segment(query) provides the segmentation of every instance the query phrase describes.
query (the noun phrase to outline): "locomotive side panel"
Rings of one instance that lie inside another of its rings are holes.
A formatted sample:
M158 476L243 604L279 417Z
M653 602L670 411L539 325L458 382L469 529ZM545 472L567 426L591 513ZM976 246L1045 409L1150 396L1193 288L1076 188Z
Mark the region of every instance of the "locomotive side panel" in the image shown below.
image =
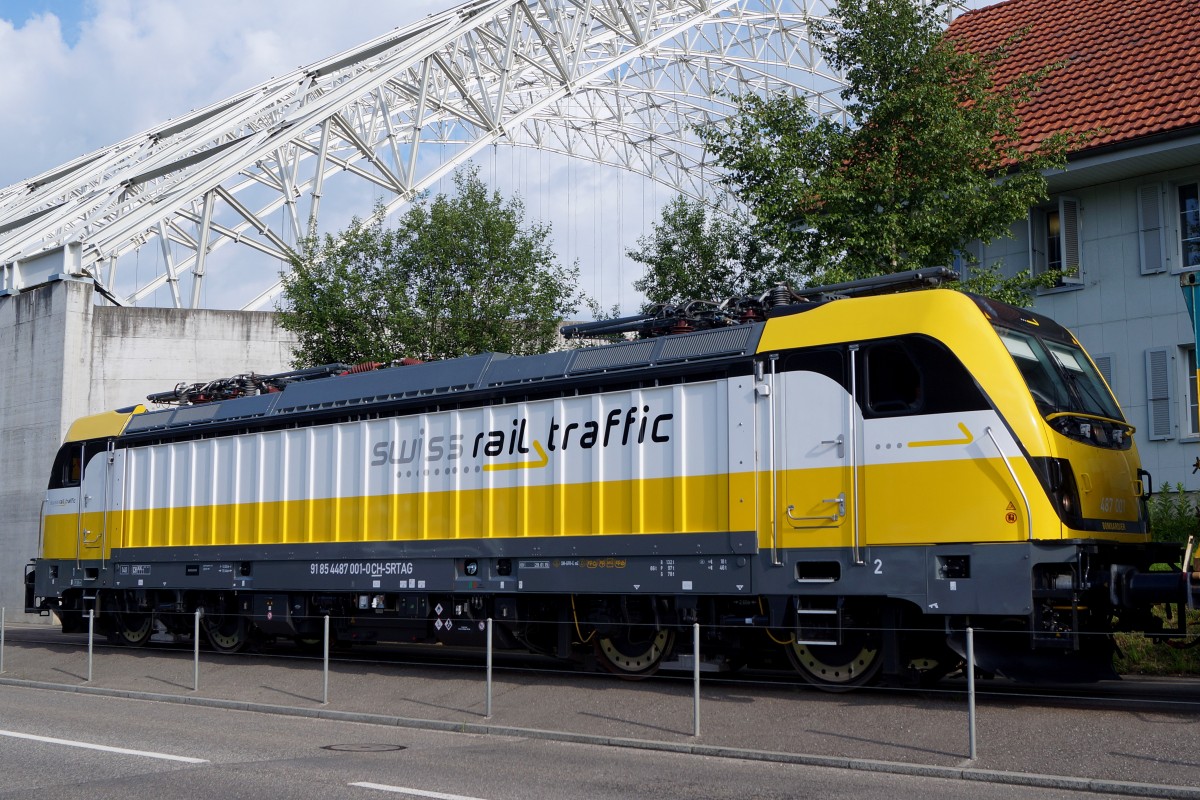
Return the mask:
M738 464L730 466L730 426L747 424L747 413L731 414L729 381L704 382L284 430L130 448L126 547L288 544L724 532L753 529L753 506L740 501L754 471L740 436ZM739 501L731 505L731 480L738 485Z
M863 427L863 466L860 480L862 525L866 542L875 545L929 544L959 542L1012 542L1030 539L1027 508L1009 472L1023 469L1019 446L994 411L973 411L954 414L927 415L868 420ZM1043 514L1038 529L1042 537L1056 526L1048 514Z

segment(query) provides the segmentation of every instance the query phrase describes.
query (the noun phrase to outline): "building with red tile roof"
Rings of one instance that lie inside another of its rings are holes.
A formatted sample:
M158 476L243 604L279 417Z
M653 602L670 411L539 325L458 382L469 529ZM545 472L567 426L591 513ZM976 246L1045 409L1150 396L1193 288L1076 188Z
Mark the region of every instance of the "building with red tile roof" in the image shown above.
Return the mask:
M1012 0L962 14L952 24L948 33L979 53L1000 47L1016 31L1026 32L1011 48L996 74L997 83L1006 84L1016 76L1058 62L1066 63L1045 80L1042 91L1023 108L1023 131L1033 143L1061 130L1096 131L1083 153L1194 133L1200 124L1200 2L1189 0Z
M1047 175L1051 196L1003 239L973 247L982 264L1000 264L1003 273L1060 268L1076 271L1060 287L1040 293L1033 307L1072 328L1106 374L1131 423L1138 427L1139 449L1156 485L1182 483L1190 490L1200 489L1200 476L1191 469L1200 452L1200 394L1196 386L1194 334L1179 285L1182 273L1200 270L1200 0L1009 0L959 15L949 27L949 36L982 53L1024 30L995 74L999 84L1061 60L1064 65L1045 79L1042 90L1021 108L1022 130L1033 144L1058 131L1093 132L1090 140L1070 154L1067 169Z

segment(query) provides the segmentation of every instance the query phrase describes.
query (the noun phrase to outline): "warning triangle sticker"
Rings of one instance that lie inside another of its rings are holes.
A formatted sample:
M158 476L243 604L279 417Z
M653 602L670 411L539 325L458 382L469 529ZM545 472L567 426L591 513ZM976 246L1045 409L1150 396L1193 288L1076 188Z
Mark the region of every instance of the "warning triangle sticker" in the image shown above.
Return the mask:
M1007 506L1006 511L1015 511L1016 509L1014 504L1010 501L1010 502Z

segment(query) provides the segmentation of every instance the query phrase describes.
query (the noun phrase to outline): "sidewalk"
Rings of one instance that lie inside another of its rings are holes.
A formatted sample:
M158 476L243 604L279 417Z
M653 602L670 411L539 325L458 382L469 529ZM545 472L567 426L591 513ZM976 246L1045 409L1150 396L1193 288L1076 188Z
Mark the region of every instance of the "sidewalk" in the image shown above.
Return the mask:
M832 696L797 684L701 682L700 737L694 737L692 676L629 683L603 674L559 673L497 667L493 676L492 717L485 719L487 695L482 653L475 664L449 666L333 661L329 677L329 704L322 705L323 677L321 661L274 655L223 656L201 650L198 691L193 691L194 667L191 649L133 649L94 644L93 679L89 685L86 637L66 636L43 625L8 625L0 685L54 684L53 688L158 695L179 702L210 702L284 713L348 716L385 724L565 738L600 743L903 772L1024 782L1015 776L988 776L991 771L1073 779L1063 786L1109 790L1113 781L1176 787L1174 791L1124 787L1123 793L1200 798L1200 689L1195 681L1161 681L1181 698L1177 703L1134 702L1119 710L1035 695L988 695L986 681L978 685L978 759L969 762L967 701L959 685L937 693L880 689ZM1085 699L1091 687L1083 685L1077 695Z

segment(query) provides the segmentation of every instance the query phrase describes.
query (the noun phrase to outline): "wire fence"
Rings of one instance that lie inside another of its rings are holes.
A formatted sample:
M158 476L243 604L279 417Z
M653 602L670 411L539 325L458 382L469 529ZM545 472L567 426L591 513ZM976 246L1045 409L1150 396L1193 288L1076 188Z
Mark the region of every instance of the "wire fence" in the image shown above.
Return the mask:
M409 666L423 671L422 679L436 683L453 674L459 709L489 720L497 713L497 671L502 672L501 680L558 681L564 673L534 658L510 659L496 670L496 656L513 652L496 648L496 622L483 618L483 648L472 651L423 647L393 650L391 659L354 658L338 651L347 642L340 638L354 618L309 617L292 620L298 624L311 623L320 634L297 645L267 643L244 659L207 647L203 613L163 615L143 648L108 643L101 617L88 612L83 653L78 638L69 638L47 626L44 635L29 636L30 626L21 626L23 635L16 643L7 638L7 612L0 608L0 675L7 677L13 657L27 656L19 666L21 677L54 683L75 674L84 685L137 685L130 672L107 670L97 682L97 666L124 655L161 655L162 663L145 664L146 669L171 672L175 680L150 676L185 692L200 693L203 671L207 696L217 697L243 683L235 674L253 668L286 673L293 682L283 693L328 707L332 690L361 693L362 667L402 675ZM623 687L648 709L672 702L662 696L680 697L690 682L690 723L686 732L677 725L674 732L701 738L703 713L713 713L732 691L771 697L809 687L782 659L737 672L719 670L720 664L704 656L704 643L729 633L729 627L694 624L674 628L673 651L653 654L666 665L651 681L640 685L620 678L642 678L643 674L587 674L604 688ZM988 661L1007 648L1028 648L1028 632L985 631L984 664L977 663L977 630L968 628L948 633L963 645L962 664L922 665L927 670L950 673L950 679L931 685L893 683L870 689L874 696L960 709L963 749L959 753L974 761L980 754L976 677L992 675ZM802 645L774 636L775 644L800 650L819 667L810 668L810 679L822 669L843 669L857 657L875 666L879 651L849 654L843 647L837 659L821 656L822 644ZM1047 693L1033 685L1004 684L1009 702L1034 702L1051 697L1073 701L1095 701L1104 695L1086 691L1077 694ZM856 641L878 642L884 631L858 628L843 632ZM294 681L311 681L319 646L319 694L315 697ZM643 632L629 639L652 643L659 626L624 626ZM188 648L191 652L190 686L177 669ZM588 632L574 625L570 631L576 650ZM929 635L929 630L888 631L894 637ZM836 682L840 675L823 688L849 689L856 681ZM277 681L256 672L260 686ZM1162 700L1176 709L1190 701ZM675 705L673 719L683 719L682 709ZM241 699L246 690L240 689L227 699ZM465 695L475 695L481 702L463 702ZM410 688L406 693L418 698L423 690ZM980 694L999 696L995 689ZM572 681L584 673L571 673Z

